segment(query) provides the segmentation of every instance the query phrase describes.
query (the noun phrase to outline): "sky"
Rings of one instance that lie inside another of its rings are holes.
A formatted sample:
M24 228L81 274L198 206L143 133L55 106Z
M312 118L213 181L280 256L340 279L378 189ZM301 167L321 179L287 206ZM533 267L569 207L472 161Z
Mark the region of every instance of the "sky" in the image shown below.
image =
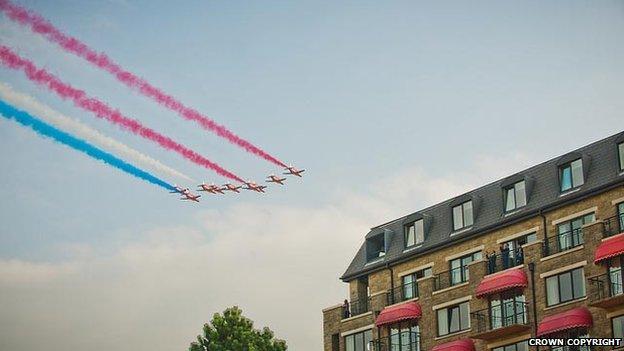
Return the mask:
M201 197L201 204L181 202L167 192L39 136L11 121L0 121L0 350L31 350L44 343L49 351L88 347L93 350L159 350L186 349L213 314L236 304L260 327L268 326L294 350L322 349L322 308L341 303L349 290L339 279L370 227L431 205L597 140L624 130L624 65L624 2L620 1L268 1L257 2L225 1L101 1L58 0L53 1L18 1L97 50L284 161L306 169L304 179L288 178L286 187L271 187L267 193ZM142 123L173 137L244 178L258 181L280 169L231 145L118 83L115 79L0 15L0 42ZM91 115L27 80L22 73L0 67L0 81L200 181L223 183L227 180Z

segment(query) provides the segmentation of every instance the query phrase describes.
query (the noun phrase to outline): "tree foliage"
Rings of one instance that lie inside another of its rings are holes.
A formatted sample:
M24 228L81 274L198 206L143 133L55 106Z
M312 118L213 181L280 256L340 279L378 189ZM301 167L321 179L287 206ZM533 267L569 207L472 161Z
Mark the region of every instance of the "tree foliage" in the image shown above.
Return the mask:
M223 314L215 313L210 323L204 324L203 331L203 335L199 335L196 340L190 344L189 351L284 351L288 349L285 341L274 338L274 334L270 329L266 327L261 330L257 330L253 328L253 321L243 316L240 308L235 306L225 310Z

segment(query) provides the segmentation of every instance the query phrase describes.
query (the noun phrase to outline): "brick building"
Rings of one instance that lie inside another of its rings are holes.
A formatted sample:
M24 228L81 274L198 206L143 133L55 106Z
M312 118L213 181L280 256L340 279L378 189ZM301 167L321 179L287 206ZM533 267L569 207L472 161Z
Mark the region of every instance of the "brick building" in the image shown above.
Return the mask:
M323 309L324 351L414 351L467 350L521 351L529 349L526 339L537 336L582 337L624 337L624 290L622 286L622 264L624 259L624 132L612 136L446 201L372 228L341 279L349 285L349 301Z

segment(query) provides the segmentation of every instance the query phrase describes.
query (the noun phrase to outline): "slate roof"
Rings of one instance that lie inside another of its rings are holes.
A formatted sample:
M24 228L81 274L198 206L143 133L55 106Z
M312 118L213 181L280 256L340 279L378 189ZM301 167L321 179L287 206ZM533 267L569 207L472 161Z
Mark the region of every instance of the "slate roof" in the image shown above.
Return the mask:
M364 238L369 238L387 232L391 238L387 252L383 259L366 264L366 246L364 242L342 277L342 281L349 281L399 261L425 254L445 246L485 234L491 231L538 214L540 210L545 211L624 183L624 175L619 169L617 144L624 141L624 131L537 165L500 180L491 183L469 192L373 228ZM584 183L578 190L562 194L559 190L559 165L579 158L583 158ZM527 194L527 205L515 212L505 215L503 200L503 188L522 179L526 180ZM469 199L473 199L474 215L474 225L468 230L452 234L452 207ZM408 251L404 251L403 225L420 218L424 218L425 232L425 241L421 246Z

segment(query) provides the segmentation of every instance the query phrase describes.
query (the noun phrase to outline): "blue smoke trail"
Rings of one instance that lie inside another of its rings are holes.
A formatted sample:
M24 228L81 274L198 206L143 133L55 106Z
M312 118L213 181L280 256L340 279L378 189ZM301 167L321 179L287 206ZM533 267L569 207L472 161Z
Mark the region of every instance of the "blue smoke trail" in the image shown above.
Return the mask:
M16 121L24 126L29 127L39 134L50 138L60 143L82 152L92 157L132 175L136 177L169 190L174 190L174 186L124 161L109 153L52 126L23 111L19 110L0 99L0 114L7 119Z

